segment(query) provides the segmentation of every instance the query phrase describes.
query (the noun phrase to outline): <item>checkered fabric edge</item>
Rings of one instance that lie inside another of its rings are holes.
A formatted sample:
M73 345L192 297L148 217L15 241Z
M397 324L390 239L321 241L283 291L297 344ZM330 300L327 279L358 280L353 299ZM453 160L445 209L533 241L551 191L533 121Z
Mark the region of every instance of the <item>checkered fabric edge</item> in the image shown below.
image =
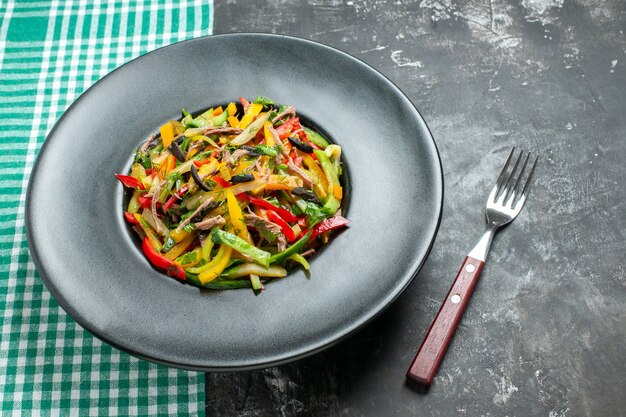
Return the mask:
M24 215L25 192L35 158L46 136L66 108L94 82L125 62L156 48L185 39L211 34L213 23L213 1L127 0L108 1L97 0L19 1L5 0L0 2L0 339L0 415L11 415L191 415L204 414L204 376L200 373L174 369L139 360L102 342L76 324L58 305L45 288L30 257L25 234Z

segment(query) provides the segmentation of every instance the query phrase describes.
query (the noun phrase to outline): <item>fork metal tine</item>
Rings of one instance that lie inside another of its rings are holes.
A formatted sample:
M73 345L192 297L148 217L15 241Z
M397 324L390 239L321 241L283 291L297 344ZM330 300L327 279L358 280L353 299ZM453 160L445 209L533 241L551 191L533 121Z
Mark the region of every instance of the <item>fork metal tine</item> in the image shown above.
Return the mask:
M511 190L509 199L506 201L506 205L512 208L514 207L514 203L516 199L518 199L520 192L521 185L521 181L523 177L531 154L527 153L518 176L516 180L514 185ZM519 158L522 158L523 151L522 151Z
M508 200L512 190L511 185L514 178L523 154L523 150L521 150L511 171L506 181L505 187L502 192L502 205L504 205Z
M533 162L528 176L525 181L523 185L523 189L520 194L516 202L515 200L512 202L511 209L519 212L525 203L528 192L538 159L538 156L536 156ZM520 187L522 186L520 183Z
M522 196L526 197L528 192L529 187L535 170L538 159L538 154L535 158L528 177L524 186L524 188L522 192Z
M526 167L528 163L531 153L527 153L526 157L522 166L522 168L515 184L514 189L515 192L519 192L520 184L521 184L521 180L525 172Z
M504 177L515 150L515 147L513 147L510 152L501 170L493 190L492 190L493 198L493 202L496 202L496 197L498 196ZM493 192L494 190L495 192L494 194Z

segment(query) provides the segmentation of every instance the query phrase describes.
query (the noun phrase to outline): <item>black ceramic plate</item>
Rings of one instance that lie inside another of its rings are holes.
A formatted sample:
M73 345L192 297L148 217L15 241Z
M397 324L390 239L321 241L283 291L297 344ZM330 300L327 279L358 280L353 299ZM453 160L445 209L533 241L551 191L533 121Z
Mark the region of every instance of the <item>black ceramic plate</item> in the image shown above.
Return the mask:
M420 114L403 93L377 71L345 53L311 41L274 35L240 34L201 38L165 47L126 64L94 85L70 107L47 138L34 168L28 189L26 221L31 253L48 289L66 311L83 327L110 344L139 357L177 367L211 371L258 368L294 360L326 348L365 324L391 303L411 281L426 258L438 228L442 203L442 172L436 146ZM137 240L130 234L122 216L123 188L112 175L129 169L134 149L157 127L180 114L181 106L195 112L238 97L269 96L277 102L294 105L300 114L343 147L349 200L345 203L350 226L313 258L309 277L299 270L272 284L258 297L249 289L217 292L182 284L153 269L143 257Z

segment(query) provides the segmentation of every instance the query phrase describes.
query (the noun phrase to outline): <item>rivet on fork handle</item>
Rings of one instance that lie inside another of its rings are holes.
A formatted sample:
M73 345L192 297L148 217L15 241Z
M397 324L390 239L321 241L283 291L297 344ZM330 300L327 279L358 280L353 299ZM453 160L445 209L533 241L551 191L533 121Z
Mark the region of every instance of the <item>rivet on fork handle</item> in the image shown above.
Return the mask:
M407 373L407 378L417 382L421 387L427 388L431 385L435 375L442 361L448 346L453 336L482 270L484 262L467 256L440 309L414 359Z

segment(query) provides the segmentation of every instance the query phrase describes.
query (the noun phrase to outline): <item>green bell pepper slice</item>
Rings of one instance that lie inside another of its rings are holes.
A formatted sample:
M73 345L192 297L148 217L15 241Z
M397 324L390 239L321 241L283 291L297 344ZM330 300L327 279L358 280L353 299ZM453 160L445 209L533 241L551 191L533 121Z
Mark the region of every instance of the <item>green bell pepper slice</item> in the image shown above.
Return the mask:
M279 263L287 259L293 255L300 252L300 251L307 243L312 233L312 229L308 233L291 246L284 251L277 253L273 255L269 258L269 264Z
M213 121L214 126L220 126L226 121L228 116L228 113L225 109L221 114L212 118L212 123Z
M327 140L327 139L317 132L307 127L303 126L303 129L306 134L308 139L315 144L321 148L324 149L330 144Z
M187 272L186 275L187 281L197 286L204 288L216 290L225 290L245 288L249 288L252 286L249 280L247 279L234 280L218 278L205 284L201 283L197 275Z
M271 254L269 252L259 249L241 238L231 233L226 232L220 229L213 229L212 236L213 243L224 244L240 253L251 257L254 262L263 266L269 267Z

